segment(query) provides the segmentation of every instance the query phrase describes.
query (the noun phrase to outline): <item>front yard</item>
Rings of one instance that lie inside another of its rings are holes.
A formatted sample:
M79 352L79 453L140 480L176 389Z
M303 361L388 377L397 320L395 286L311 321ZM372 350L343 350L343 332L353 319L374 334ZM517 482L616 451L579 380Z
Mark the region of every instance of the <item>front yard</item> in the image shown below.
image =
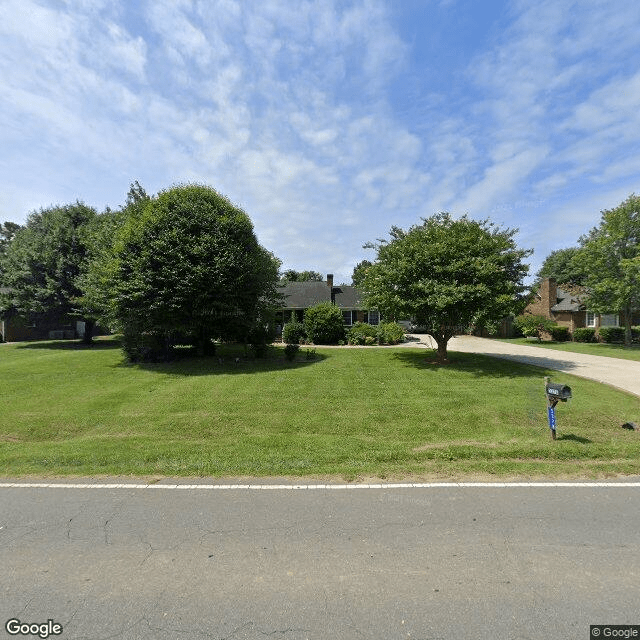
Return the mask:
M285 361L282 348L272 347L265 360L255 360L234 346L222 346L218 357L186 359L163 365L125 365L117 340L105 340L88 350L67 342L0 345L0 472L5 478L23 475L249 476L333 477L342 479L377 478L595 477L640 473L640 433L620 428L625 421L640 422L640 400L589 380L563 375L561 379L572 387L574 399L557 407L558 441L552 442L546 422L543 376L558 373L478 355L450 352L451 365L431 365L432 352L414 348L317 349L317 358L307 361L304 347L293 365Z

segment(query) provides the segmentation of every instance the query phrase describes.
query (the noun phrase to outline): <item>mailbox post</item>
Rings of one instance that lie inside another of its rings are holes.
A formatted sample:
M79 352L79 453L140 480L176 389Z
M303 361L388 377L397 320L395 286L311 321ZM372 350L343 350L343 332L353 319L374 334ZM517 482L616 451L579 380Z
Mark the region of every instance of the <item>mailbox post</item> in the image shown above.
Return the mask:
M555 383L551 383L549 377L545 377L545 394L547 399L547 403L549 427L551 431L552 439L556 441L556 431L555 408L559 401L565 402L572 397L570 386Z

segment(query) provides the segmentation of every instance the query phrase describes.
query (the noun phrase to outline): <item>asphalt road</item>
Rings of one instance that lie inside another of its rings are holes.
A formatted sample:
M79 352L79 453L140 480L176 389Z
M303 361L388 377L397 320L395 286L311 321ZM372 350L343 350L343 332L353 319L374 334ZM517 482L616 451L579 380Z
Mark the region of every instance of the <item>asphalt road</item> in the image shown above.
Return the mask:
M25 624L52 620L63 626L63 640L152 639L280 639L411 639L416 640L589 639L589 624L640 624L640 487L442 487L327 490L256 490L0 488L0 593L1 637L11 637L3 627L13 617Z

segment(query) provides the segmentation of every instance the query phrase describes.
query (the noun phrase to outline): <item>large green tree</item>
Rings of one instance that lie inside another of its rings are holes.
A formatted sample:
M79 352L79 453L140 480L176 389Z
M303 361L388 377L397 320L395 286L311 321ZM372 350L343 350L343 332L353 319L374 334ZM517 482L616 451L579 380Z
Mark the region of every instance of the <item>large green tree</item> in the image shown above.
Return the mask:
M298 271L291 269L287 269L282 276L281 283L292 282L324 281L321 273L309 270L302 271Z
M6 253L8 246L15 236L16 232L21 228L20 224L9 221L5 221L4 223L0 223L0 255Z
M579 247L571 247L563 249L557 250L551 252L544 261L536 276L540 280L547 277L553 278L559 283L578 285L584 285L586 280L586 275L582 267L576 259L576 257L579 252Z
M357 264L353 271L352 278L352 285L357 287L361 286L366 274L367 269L373 264L368 260L363 260Z
M173 338L178 333L193 335L201 350L205 350L212 338L244 339L266 320L268 310L278 300L277 285L280 262L257 242L249 216L210 187L192 184L173 187L148 200L137 214L129 216L117 235L111 259L102 268L100 277L105 285L109 286L110 312L129 338L155 336L165 345L164 356L168 355Z
M0 307L13 309L17 313L35 322L50 323L64 322L69 316L84 317L78 301L82 293L79 284L79 278L88 269L88 252L87 229L97 214L94 209L79 201L73 204L51 207L30 214L24 227L18 229L7 246L3 261L2 285L9 289L0 303ZM86 338L91 339L90 327Z
M141 216L144 207L151 199L142 186L136 181L130 185L124 205L116 210L108 208L91 220L86 229L86 234L89 262L89 268L78 278L78 284L82 292L78 302L86 317L107 327L111 325L113 321L110 302L112 297L111 266L115 239L127 219Z
M5 221L4 223L0 223L0 286L2 286L3 278L2 274L4 273L3 259L8 249L10 244L18 230L21 228L21 225L10 221Z
M575 260L587 274L585 283L589 290L587 305L594 311L605 313L619 313L625 329L625 344L630 346L632 338L631 332L632 312L640 308L640 196L632 194L618 206L609 210L603 210L600 224L580 239L581 248Z
M362 286L366 303L371 308L377 308L388 318L414 318L420 325L425 326L436 341L439 362L447 362L447 344L451 337L470 328L498 321L518 308L525 287L522 282L529 268L522 260L533 252L517 248L513 238L517 230L501 230L488 220L476 221L464 216L456 220L448 213L439 213L405 231L397 227L390 229L391 240L364 246L377 249L377 259L367 270Z

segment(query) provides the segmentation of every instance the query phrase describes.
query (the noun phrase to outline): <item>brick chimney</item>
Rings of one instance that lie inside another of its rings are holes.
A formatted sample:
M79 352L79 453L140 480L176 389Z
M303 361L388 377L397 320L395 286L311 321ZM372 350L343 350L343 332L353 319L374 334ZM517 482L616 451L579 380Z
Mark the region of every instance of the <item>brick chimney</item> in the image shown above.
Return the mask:
M543 311L543 315L550 319L553 319L551 309L557 302L557 286L555 278L545 278L542 283L540 292L541 298L541 306Z
M333 287L333 274L327 274L327 285L331 290Z

